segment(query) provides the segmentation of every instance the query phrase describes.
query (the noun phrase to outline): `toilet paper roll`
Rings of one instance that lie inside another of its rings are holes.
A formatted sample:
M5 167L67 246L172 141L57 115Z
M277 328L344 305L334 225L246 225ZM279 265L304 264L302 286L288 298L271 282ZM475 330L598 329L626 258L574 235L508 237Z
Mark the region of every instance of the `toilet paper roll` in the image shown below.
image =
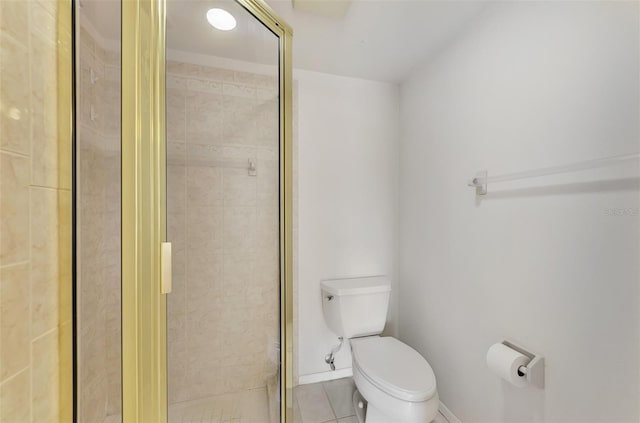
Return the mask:
M524 387L529 384L525 376L518 376L518 367L525 365L529 362L529 358L515 350L501 343L497 343L490 347L487 354L487 364L490 370L505 380L518 387Z

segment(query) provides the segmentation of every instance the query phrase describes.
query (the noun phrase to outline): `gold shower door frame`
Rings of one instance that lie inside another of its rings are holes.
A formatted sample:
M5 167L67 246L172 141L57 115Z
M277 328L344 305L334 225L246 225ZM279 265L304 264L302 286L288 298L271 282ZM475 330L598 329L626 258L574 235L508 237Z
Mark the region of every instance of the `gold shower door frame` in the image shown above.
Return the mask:
M167 422L166 294L161 293L161 243L166 241L166 146L165 97L166 0L122 0L122 323L122 372L123 422ZM292 202L292 64L291 55L292 29L261 0L235 0L279 38L279 70L280 230L280 316L281 350L281 422L293 422L293 294L292 235L293 225Z

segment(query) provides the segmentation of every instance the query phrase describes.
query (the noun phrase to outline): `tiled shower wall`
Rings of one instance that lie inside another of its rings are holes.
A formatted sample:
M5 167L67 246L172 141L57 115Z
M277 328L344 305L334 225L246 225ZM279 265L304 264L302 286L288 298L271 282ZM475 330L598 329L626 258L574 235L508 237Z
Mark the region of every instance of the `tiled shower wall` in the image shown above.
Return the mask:
M102 422L106 416L121 413L121 361L120 250L120 179L120 54L105 49L81 26L78 46L80 67L77 100L78 188L79 192L77 224L78 238L78 389L79 421L85 423Z
M168 205L168 236L174 247L174 268L173 291L168 298L168 337L169 403L265 386L268 378L277 373L277 344L279 337L279 208L278 161L279 157L278 86L276 77L169 61L167 69ZM256 164L256 176L249 175L248 159Z
M62 380L71 375L71 363L66 361L66 351L71 346L71 140L67 137L58 138L57 117L58 82L57 67L57 3L53 1L22 1L2 0L0 4L0 353L0 422L56 422L68 417Z

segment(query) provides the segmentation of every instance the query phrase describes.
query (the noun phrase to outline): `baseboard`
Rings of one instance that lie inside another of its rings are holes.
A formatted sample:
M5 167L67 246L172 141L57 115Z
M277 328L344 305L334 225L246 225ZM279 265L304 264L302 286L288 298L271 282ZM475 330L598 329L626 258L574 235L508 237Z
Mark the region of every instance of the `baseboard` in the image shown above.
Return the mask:
M450 422L448 423L462 423L460 419L459 419L448 409L444 403L440 402L439 410L442 415Z
M345 368L332 371L303 375L299 376L298 384L301 385L310 384L319 382L326 381L348 377L351 377L353 374L351 368Z

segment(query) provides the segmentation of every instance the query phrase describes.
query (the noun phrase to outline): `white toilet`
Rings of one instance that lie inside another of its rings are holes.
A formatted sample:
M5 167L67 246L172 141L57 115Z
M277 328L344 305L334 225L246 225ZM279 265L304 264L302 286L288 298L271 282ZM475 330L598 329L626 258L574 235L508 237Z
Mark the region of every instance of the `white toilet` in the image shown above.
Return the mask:
M389 279L383 276L327 280L321 282L323 310L327 326L338 335L351 341L353 377L358 391L367 402L367 406L365 419L366 423L424 423L431 422L438 412L439 404L435 376L428 362L416 351L407 345L392 337L379 337L385 326L391 288Z

